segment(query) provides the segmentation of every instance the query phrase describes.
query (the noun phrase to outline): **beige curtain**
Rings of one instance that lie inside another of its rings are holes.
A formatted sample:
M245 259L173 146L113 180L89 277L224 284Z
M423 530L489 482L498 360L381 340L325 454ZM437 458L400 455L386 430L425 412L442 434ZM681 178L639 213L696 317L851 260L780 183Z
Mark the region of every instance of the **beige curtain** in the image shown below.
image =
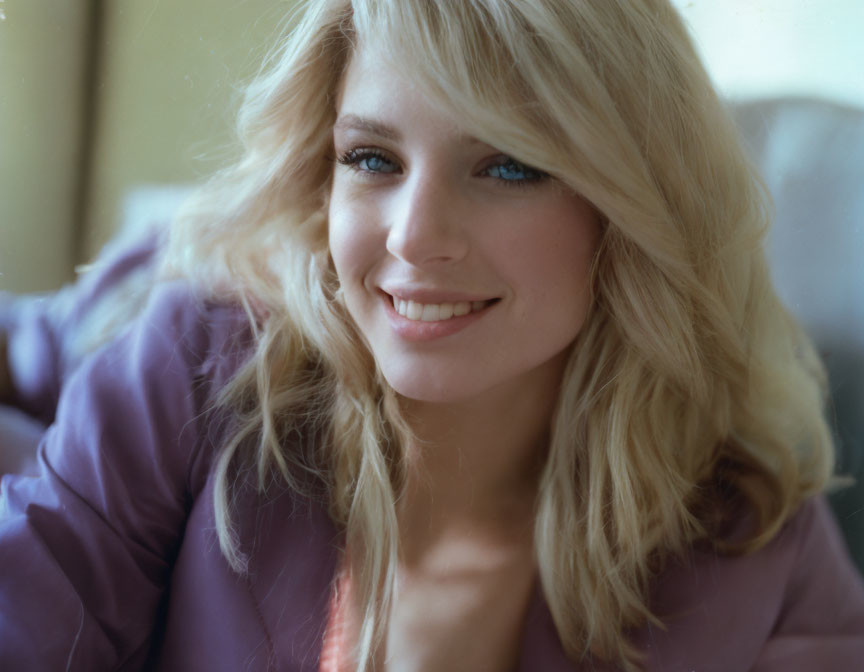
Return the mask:
M122 224L125 204L132 195L159 185L195 184L235 156L231 129L243 82L252 77L285 24L294 0L10 0L0 1L6 20L0 20L0 290L21 292L51 290L72 278L74 265L90 259Z
M7 0L1 4L5 18L0 23L0 291L39 291L53 288L70 278L73 261L76 201L80 180L78 172L81 156L82 109L88 19L87 2L48 0Z

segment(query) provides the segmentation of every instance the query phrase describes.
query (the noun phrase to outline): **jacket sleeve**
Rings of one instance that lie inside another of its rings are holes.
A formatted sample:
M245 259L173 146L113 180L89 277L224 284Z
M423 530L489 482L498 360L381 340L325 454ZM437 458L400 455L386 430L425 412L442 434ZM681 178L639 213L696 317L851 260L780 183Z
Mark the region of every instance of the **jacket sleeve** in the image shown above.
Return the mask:
M825 500L818 497L804 506L792 524L797 553L787 585L784 602L772 636L767 642L753 672L786 672L790 670L858 670L864 660L864 584L860 575L850 560L841 535Z
M73 283L56 292L42 296L17 296L0 292L0 328L7 342L8 367L12 385L12 398L10 404L47 425L53 421L62 386L94 344L94 335L104 335L106 341L115 330L118 323L133 316L135 310L140 310L152 285L162 238L162 228L155 228L131 239L122 237L106 246L94 263Z
M40 476L6 476L0 492L0 670L137 670L145 661L188 512L206 477L211 454L205 409L225 363L213 354L232 339L232 319L217 324L203 316L200 306L183 286L172 285L156 290L145 313L124 335L85 361L62 391L56 423L47 431L39 450Z

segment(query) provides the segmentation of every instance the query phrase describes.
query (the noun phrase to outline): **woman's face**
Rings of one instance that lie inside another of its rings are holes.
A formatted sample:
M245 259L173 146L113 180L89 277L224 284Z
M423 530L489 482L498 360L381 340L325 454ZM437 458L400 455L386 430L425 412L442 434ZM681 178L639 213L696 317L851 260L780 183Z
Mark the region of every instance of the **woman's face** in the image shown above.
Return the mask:
M492 146L465 135L456 118L436 107L401 74L361 50L351 60L343 82L334 130L335 162L329 211L330 250L349 311L391 386L401 395L421 401L444 402L465 400L508 384L525 395L559 377L571 343L581 329L589 306L589 271L599 238L598 218L586 202L556 181L515 161Z

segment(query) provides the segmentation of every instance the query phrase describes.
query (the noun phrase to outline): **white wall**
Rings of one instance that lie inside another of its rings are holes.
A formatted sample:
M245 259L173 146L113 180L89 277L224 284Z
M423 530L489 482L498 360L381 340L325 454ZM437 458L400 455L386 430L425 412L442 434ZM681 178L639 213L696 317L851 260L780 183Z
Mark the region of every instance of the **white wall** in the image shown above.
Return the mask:
M824 98L864 108L864 0L672 0L689 24L711 75L723 95L736 100L789 95Z

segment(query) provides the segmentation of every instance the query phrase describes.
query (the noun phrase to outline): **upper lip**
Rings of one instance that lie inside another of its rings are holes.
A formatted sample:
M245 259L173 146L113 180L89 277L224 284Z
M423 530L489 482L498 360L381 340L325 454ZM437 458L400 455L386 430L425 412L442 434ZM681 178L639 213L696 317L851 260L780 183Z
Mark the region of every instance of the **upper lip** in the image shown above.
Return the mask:
M425 304L435 304L482 301L493 299L498 297L469 292L448 290L439 288L421 287L382 286L381 290L391 296L402 300Z

